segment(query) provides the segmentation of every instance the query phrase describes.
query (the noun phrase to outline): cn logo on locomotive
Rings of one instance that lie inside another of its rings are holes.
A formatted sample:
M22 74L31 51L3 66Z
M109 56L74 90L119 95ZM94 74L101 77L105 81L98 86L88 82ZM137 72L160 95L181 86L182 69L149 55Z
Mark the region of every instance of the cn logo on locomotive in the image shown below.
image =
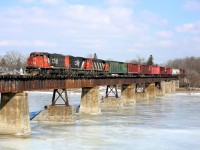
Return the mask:
M58 64L58 58L53 58L52 60L52 64Z
M80 61L78 60L75 61L75 66L79 67L80 65Z

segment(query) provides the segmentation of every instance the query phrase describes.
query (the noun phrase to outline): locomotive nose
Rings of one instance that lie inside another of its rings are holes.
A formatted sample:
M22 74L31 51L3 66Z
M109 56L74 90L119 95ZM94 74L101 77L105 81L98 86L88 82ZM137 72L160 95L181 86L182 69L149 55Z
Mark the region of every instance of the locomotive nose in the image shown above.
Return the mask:
M28 66L36 66L36 62L35 58L29 58L27 61Z

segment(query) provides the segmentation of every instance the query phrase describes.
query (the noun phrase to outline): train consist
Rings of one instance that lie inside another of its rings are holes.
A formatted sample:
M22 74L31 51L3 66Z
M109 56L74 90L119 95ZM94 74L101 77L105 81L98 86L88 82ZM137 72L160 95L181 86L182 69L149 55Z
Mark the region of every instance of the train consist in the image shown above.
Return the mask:
M128 77L145 76L170 76L185 75L185 70L179 69L168 68L159 66L150 66L138 64L113 61L98 59L80 57L76 57L68 55L67 56L59 54L53 54L42 52L34 52L30 54L30 56L27 61L27 65L26 70L27 74L34 75L61 75L73 77L78 76L98 77L109 76L124 76Z

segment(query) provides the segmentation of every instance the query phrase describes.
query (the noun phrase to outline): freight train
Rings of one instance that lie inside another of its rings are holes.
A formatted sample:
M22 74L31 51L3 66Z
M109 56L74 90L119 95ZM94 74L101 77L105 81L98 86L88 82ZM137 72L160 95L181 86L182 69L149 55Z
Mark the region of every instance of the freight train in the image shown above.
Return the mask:
M138 64L121 62L117 61L113 61L98 59L80 57L76 57L69 55L56 54L52 54L44 52L32 52L27 60L27 62L26 73L30 75L62 75L72 77L80 76L89 77L97 77L120 76L132 77L137 76L170 76L185 75L185 70L179 69L168 68L159 66L150 66Z

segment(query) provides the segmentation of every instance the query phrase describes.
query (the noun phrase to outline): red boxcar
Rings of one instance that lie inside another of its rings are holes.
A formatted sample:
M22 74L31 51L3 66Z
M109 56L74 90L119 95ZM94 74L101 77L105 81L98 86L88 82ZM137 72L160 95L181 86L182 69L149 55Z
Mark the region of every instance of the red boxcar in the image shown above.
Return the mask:
M166 73L166 68L164 67L160 67L160 74L165 75Z
M166 68L166 74L171 75L172 73L172 68Z
M150 70L149 66L145 65L141 65L141 74L150 74Z
M186 73L186 71L182 69L180 69L180 73L181 75L185 75Z
M150 73L151 74L160 74L160 66L149 66L150 70L149 69Z
M129 63L127 64L128 72L129 73L136 74L140 74L141 72L141 65L137 64Z

